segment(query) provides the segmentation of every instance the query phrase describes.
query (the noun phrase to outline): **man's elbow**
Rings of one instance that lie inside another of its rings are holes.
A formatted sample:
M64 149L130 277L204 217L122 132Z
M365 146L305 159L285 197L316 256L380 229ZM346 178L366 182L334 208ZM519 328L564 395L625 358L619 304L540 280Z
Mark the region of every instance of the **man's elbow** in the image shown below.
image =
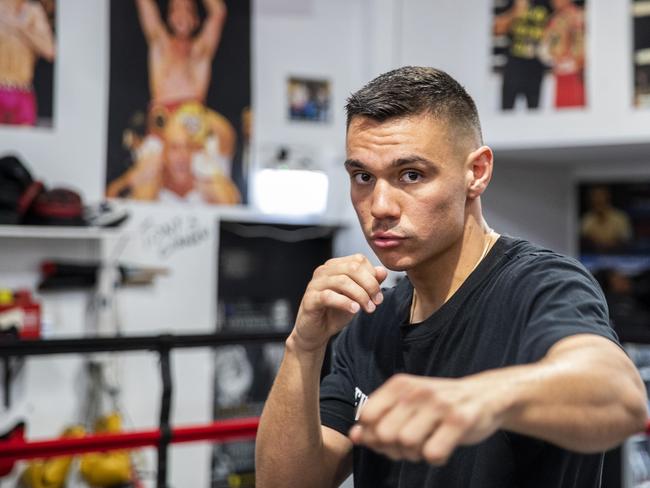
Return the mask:
M45 48L41 53L41 57L48 61L49 62L53 62L56 56L56 49L53 43L52 45Z
M629 419L630 435L637 433L645 432L648 422L648 413L647 396L645 388L643 384L634 386L636 386L629 394L626 400L626 409Z

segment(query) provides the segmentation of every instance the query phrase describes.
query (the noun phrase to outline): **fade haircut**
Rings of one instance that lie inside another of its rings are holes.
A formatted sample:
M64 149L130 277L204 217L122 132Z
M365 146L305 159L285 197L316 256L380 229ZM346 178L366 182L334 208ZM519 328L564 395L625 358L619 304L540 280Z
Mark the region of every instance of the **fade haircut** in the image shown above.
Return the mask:
M348 98L346 106L348 129L354 116L363 116L381 123L390 119L421 115L427 113L437 119L450 124L470 136L478 137L478 141L482 144L481 126L476 106L472 98L462 86L446 72L428 67L405 66L385 73L374 79Z

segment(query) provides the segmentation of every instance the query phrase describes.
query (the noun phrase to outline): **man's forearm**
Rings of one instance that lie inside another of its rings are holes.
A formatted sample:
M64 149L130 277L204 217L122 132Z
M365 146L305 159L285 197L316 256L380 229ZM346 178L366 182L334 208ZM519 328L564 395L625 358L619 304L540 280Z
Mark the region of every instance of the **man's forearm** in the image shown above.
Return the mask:
M160 33L164 31L164 28L158 7L153 0L136 0L136 4L140 23L144 33L148 40L151 40L157 37Z
M297 351L291 336L287 341L284 358L262 414L256 444L256 478L258 485L264 488L294 486L331 486L319 468L323 466L324 454L318 406L320 375L325 349L305 354Z
M53 60L55 56L55 48L52 36L43 32L32 32L26 28L25 30L20 31L24 37L31 45L36 53L40 56L49 61Z
M223 0L203 0L203 3L208 15L209 16L216 17L221 20L226 14L226 8L225 4Z
M601 345L596 343L591 348L587 338L583 347L566 352L565 348L572 347L569 340L552 349L545 359L536 364L511 368L484 373L485 380L500 384L509 402L503 423L504 429L540 438L568 449L580 452L600 452L621 443L627 436L643 430L647 416L644 387L632 365L623 354L601 354Z

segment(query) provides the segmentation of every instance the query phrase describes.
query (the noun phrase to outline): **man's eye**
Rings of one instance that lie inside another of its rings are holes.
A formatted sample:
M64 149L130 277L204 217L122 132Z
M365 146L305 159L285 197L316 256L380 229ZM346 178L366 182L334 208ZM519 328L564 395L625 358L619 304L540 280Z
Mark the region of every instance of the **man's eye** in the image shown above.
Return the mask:
M419 181L421 178L421 174L415 171L407 171L402 174L401 179L402 181L410 183L411 182L415 182Z
M361 184L365 184L371 181L371 175L367 173L357 173L353 175L353 176L356 182Z

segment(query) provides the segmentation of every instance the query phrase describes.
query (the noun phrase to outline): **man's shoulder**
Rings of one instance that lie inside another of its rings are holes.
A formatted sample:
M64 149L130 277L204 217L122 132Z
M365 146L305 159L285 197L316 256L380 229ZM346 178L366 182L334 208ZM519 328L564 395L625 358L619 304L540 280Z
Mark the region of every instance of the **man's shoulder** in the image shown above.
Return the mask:
M576 259L558 252L523 239L503 235L503 252L504 262L503 267L510 277L514 275L531 279L539 273L556 278L560 275L581 275L585 277L590 276L585 267Z

